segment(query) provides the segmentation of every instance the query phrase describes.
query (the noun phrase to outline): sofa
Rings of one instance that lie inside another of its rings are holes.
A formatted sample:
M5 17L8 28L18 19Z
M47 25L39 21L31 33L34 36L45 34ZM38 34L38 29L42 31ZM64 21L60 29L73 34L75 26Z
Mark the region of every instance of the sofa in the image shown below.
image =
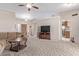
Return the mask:
M21 35L21 33L17 32L0 32L0 42L2 40L6 41L6 44L5 49L9 49L10 47L10 42L9 44L8 40L13 40L17 38L17 37Z
M16 32L0 32L0 39L7 39L7 40L11 39L15 39L22 33Z

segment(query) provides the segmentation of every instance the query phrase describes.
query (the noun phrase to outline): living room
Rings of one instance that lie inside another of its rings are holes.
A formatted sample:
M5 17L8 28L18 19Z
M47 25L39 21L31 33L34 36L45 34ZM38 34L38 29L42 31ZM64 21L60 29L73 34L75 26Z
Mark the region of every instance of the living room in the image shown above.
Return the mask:
M59 56L59 55L63 56L67 56L70 55L68 56L77 55L77 56L79 55L78 51L79 45L78 46L79 42L78 37L79 37L78 30L79 26L78 28L79 8L78 9L79 4L78 3L72 4L74 3L3 3L1 4L0 5L0 48L1 46L0 51L0 55L3 56ZM51 7L52 5L52 9Z

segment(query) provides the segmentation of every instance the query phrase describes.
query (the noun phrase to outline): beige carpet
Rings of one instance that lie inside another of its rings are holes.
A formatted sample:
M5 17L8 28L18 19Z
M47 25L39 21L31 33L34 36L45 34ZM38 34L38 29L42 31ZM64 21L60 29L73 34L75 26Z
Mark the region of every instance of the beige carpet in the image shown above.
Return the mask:
M29 40L27 43L27 47L25 49L21 50L18 52L13 52L8 50L4 50L2 54L0 55L3 56L73 56L74 54L74 56L78 55L79 57L79 44L75 44L70 42L62 41L58 41L44 40Z

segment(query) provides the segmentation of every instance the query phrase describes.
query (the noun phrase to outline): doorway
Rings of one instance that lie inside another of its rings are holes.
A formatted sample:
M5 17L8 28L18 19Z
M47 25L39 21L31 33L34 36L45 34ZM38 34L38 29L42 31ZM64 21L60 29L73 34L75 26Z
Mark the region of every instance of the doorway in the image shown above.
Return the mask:
M62 20L62 40L69 41L70 41L70 31L71 33L70 28L70 23L72 23L68 20L64 20L63 22Z
M23 34L27 34L27 24L21 24L21 33Z

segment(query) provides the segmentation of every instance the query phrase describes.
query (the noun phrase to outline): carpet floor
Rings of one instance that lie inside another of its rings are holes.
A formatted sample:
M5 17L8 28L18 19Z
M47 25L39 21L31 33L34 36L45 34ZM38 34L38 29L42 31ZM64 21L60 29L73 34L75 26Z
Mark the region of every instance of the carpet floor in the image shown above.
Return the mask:
M10 50L4 50L2 54L0 55L3 56L79 56L79 44L69 42L63 41L57 41L43 40L29 40L31 41L27 42L27 47L22 50L21 50L18 52L8 51Z

